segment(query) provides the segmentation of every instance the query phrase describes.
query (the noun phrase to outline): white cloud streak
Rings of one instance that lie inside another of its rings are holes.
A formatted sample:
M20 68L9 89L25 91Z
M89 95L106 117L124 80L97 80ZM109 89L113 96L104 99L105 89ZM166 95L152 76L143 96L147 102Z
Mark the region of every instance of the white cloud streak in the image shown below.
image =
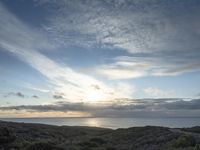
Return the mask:
M153 56L145 57L141 56L137 57L123 56L118 57L113 60L113 63L100 66L97 66L97 67L93 69L99 74L103 75L108 78L111 79L127 79L140 77L149 76L174 76L189 72L193 72L198 71L200 70L199 65L200 67L200 63L198 59L197 61L197 57L193 59L192 59L181 54L176 54L181 56L183 57L180 57L172 56L165 54L167 55L159 56Z
M53 48L48 41L44 40L42 35L38 32L34 31L29 28L12 14L0 3L0 11L1 9L0 18L1 16L0 25L1 23L0 30L0 46L4 49L12 53L22 60L30 65L38 71L49 80L50 83L54 85L55 92L65 93L64 98L74 101L86 100L89 93L96 91L98 89L94 89L94 85L99 87L98 92L106 99L111 99L121 97L130 97L131 91L124 93L118 89L117 84L113 86L108 85L92 77L82 74L71 69L70 67L66 66L63 67L58 64L44 55L40 53L40 50L43 49Z
M163 97L163 98L166 97L164 98L169 97L175 97L175 92L173 91L165 91L155 87L150 87L145 89L144 90L144 91L148 96L157 98L160 97L158 98Z

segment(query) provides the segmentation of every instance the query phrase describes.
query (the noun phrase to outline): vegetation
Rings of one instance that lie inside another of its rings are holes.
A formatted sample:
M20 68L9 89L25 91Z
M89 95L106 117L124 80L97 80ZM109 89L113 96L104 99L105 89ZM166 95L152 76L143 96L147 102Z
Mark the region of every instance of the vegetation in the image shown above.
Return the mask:
M38 124L12 123L10 122L0 122L0 150L200 150L200 140L199 127L179 129L173 129L161 127L145 126L147 127L134 127L126 129L118 129L116 130L100 128L90 127L84 127L54 126Z
M194 147L196 144L195 138L191 135L184 135L186 134L182 135L175 141L174 141L172 145L173 145L173 147L179 148L190 147Z
M200 133L200 126L196 126L191 128L186 128L180 129L183 131L191 132L196 133Z

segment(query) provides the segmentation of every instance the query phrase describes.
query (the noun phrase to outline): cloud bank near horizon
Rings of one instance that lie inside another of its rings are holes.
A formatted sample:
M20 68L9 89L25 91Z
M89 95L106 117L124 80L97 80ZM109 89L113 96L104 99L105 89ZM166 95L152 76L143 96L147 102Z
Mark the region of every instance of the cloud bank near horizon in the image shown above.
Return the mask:
M23 112L30 112L34 114L34 112L40 113L53 112L60 112L64 113L71 112L81 112L89 115L85 116L96 117L184 117L198 117L198 113L200 112L200 99L192 99L188 100L173 98L166 98L162 99L116 99L114 103L86 103L82 102L76 103L72 103L64 101L60 101L53 103L55 104L37 105L22 105L16 106L0 107L0 111L2 112L11 111L18 111L19 115L21 110L22 113Z

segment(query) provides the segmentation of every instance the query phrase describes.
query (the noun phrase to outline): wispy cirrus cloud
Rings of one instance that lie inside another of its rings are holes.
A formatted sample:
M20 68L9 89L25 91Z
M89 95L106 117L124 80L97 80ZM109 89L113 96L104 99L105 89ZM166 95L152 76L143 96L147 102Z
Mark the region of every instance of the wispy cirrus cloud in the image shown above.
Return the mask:
M199 42L200 36L199 27L200 23L199 18L200 14L198 1L180 1L172 0L170 3L166 1L156 0L149 2L145 0L140 1L136 0L131 1L127 0L121 1L106 1L102 0L88 1L83 2L79 0L71 1L62 0L58 2L46 1L40 1L39 3L44 5L53 6L55 15L51 16L49 19L49 24L45 28L49 35L57 41L67 46L72 45L78 45L92 48L99 47L103 48L120 49L128 52L129 60L122 60L126 63L132 63L128 66L123 64L117 60L110 64L104 64L101 66L97 66L94 69L97 73L105 76L111 79L127 79L153 75L156 76L166 76L177 75L188 72L199 71L200 61L199 62L200 52L199 50L200 46ZM146 66L139 67L144 64Z
M36 87L31 84L28 84L28 83L24 85L25 88L30 89L36 91L38 91L44 93L48 93L51 91L48 89L43 88L39 87Z
M107 77L108 78L113 80L120 79L127 79L136 78L140 77L147 76L149 75L147 70L150 66L151 65L146 62L141 62L126 60L120 60L110 64L104 65L96 67L94 70L97 73Z
M148 96L153 97L174 97L175 96L175 92L173 91L165 91L161 89L154 87L151 87L144 89L144 91Z
M56 45L51 45L45 36L43 40L43 34L36 30L31 29L24 23L11 13L0 3L1 13L1 17L0 24L1 22L0 31L0 45L3 49L12 53L21 60L27 63L42 74L43 76L47 78L50 84L54 85L54 92L67 93L62 97L67 100L74 101L87 100L87 98L96 98L96 94L101 95L102 98L107 99L111 99L121 97L131 97L132 91L127 89L124 94L124 90L121 90L119 86L122 84L118 83L113 85L109 85L92 77L75 71L68 66L67 65L63 66L60 65L40 52L43 49L51 49ZM93 85L95 85L99 87L98 91ZM91 93L95 94L90 97ZM126 85L127 87L131 85Z
M93 68L93 70L97 73L102 75L110 79L128 79L141 77L150 76L174 76L189 72L199 71L200 70L199 65L200 63L198 59L198 52L194 54L177 53L173 54L162 53L158 54L137 54L140 56L120 56L113 59L113 63L103 65Z

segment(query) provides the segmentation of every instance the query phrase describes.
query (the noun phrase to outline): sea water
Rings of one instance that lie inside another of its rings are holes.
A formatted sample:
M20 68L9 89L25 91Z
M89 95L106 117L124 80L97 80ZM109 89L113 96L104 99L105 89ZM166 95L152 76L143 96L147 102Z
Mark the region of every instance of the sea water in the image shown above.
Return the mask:
M62 126L64 125L69 126L92 126L99 127L116 129L119 128L124 128L140 126L145 126L149 125L154 126L160 126L176 128L189 127L196 126L200 126L200 118L185 118L181 117L183 118L4 118L0 119L0 120L7 121L16 122L33 123L37 123Z

